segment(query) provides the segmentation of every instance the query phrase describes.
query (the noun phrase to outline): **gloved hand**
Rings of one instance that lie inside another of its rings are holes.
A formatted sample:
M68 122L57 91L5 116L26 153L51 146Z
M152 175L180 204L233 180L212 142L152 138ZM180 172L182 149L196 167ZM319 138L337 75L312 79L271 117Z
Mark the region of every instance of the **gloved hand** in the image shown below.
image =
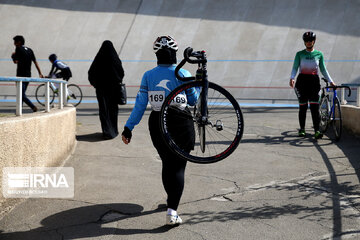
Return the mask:
M124 131L122 133L122 141L126 144L130 143L132 137L132 133L130 129L129 128L125 126L124 129Z

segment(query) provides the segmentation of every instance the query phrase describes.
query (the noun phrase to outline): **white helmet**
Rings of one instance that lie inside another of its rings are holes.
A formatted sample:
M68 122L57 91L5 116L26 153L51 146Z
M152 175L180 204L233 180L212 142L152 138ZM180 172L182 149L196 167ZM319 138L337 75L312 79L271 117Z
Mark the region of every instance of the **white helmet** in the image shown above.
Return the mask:
M172 49L176 51L178 50L178 46L176 41L175 40L175 39L170 36L159 36L155 41L153 45L153 49L155 53L159 50L164 48L168 48Z

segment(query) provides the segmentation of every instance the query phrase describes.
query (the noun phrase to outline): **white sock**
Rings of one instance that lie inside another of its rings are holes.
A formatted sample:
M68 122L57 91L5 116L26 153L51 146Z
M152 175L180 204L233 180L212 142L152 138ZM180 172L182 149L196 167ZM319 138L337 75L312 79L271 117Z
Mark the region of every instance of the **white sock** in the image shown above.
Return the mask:
M177 215L177 211L174 210L170 208L168 208L167 211L167 215L177 216L175 215Z

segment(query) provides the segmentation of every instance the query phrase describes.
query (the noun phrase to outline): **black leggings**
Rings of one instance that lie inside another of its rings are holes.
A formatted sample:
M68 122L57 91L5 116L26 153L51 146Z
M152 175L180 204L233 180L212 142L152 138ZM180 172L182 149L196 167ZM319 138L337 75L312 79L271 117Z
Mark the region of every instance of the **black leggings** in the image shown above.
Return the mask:
M165 143L160 131L159 120L160 112L152 111L149 118L149 128L151 137L153 144L156 149L162 161L162 179L163 185L168 196L167 201L167 207L172 209L177 210L183 191L184 187L184 182L185 170L187 162L174 153L169 149ZM187 132L189 136L186 139L193 137L194 132L192 120L188 121L184 120L181 125L186 128L183 132ZM178 131L182 131L179 127Z
M310 110L312 115L312 119L314 127L314 130L317 131L319 130L319 123L320 119L319 114L319 104L311 103L310 106ZM305 129L306 117L307 110L308 108L308 104L301 104L299 107L299 119L300 129Z
M299 102L299 119L300 129L305 129L306 115L308 107L308 103L310 103L310 107L312 118L315 132L319 130L319 124L320 120L319 113L319 106L320 94L319 96L320 88L320 80L318 75L313 75L299 74L296 82L295 89Z

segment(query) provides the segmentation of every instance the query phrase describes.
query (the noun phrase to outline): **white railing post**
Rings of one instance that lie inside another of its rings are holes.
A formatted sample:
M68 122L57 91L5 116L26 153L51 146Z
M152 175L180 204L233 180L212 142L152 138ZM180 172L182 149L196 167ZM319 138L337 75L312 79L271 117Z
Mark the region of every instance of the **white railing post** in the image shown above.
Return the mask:
M22 81L17 81L16 84L16 114L17 116L21 116L22 114Z
M64 105L67 105L67 83L64 83L63 86L63 101Z
M346 104L345 99L345 88L341 88L341 103L342 105Z
M50 112L50 102L49 97L50 93L49 95L50 82L48 80L45 84L45 112Z
M359 107L360 107L360 86L357 87L357 91L356 106Z
M59 86L59 109L63 109L63 93L64 95L63 90L63 83L61 82Z

